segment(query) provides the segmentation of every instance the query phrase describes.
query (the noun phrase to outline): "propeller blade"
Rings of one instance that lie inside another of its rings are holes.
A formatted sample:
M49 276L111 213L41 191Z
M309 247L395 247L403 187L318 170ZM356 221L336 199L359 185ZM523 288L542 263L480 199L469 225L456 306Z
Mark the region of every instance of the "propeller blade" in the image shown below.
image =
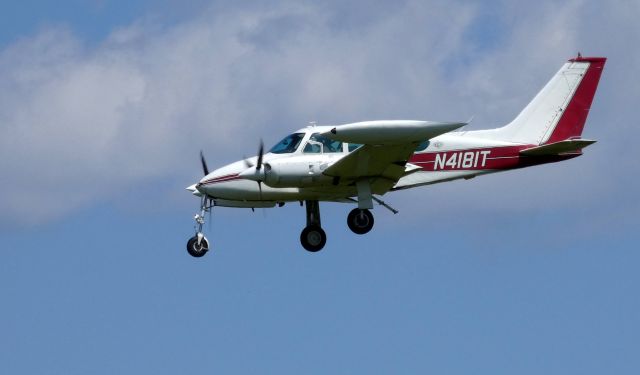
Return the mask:
M263 183L260 181L258 181L259 191L259 197L260 201L263 201L262 188L261 184ZM266 212L264 207L262 208L263 216L264 217L266 217Z
M259 171L262 167L263 155L264 149L264 145L262 140L261 138L259 149L257 162L256 166L256 170L258 170Z
M203 151L201 149L200 153L200 157L203 170L205 176L209 174L209 171L207 166L206 161L204 157Z

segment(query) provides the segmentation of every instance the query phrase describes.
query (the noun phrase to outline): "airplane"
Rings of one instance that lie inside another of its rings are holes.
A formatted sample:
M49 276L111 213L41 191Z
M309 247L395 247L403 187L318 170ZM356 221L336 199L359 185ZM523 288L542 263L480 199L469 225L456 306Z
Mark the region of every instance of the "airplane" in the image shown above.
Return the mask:
M269 208L291 202L298 202L306 206L306 225L299 236L302 247L310 252L317 252L325 247L327 236L321 225L320 202L343 202L357 205L347 215L347 224L351 231L360 235L368 233L374 225L373 208L375 202L396 214L397 210L379 198L389 192L460 179L469 179L482 175L571 159L582 155L582 149L596 142L581 136L606 60L602 57L583 57L579 55L568 60L524 109L507 125L492 129L463 131L468 122L447 122L400 120L377 120L339 125L309 126L289 134L265 153L261 140L257 156L232 163L210 172L202 152L200 156L204 177L186 189L200 198L200 211L195 216L195 235L188 240L187 252L194 257L203 257L211 247L203 232L206 213L217 207L250 208Z

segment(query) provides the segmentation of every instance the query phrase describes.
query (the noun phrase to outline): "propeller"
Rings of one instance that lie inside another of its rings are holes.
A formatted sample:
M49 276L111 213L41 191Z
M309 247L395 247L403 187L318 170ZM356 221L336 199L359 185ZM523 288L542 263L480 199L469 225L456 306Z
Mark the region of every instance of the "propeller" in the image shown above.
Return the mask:
M256 170L259 171L261 168L262 164L262 160L264 149L264 145L262 140L261 138L258 154ZM243 155L243 161L246 167L246 168L250 168L254 167L254 165L247 157Z
M209 169L208 169L206 161L202 149L200 152L200 157L203 170L204 175L207 176L209 173Z
M258 152L255 167L252 162L245 158L244 163L247 169L241 173L240 172L240 177L255 181L258 183L260 198L262 201L262 183L266 177L266 167L263 162L264 152L264 144L261 138ZM265 169L263 173L263 168Z
M257 170L259 171L262 167L263 155L264 149L264 145L262 140L261 138L259 149L257 162L256 169Z
M262 139L260 139L260 143L257 161L256 167L256 171L260 172L261 168L262 170L264 146ZM262 189L261 185L263 181L259 179L257 182L258 182L260 200L262 201Z

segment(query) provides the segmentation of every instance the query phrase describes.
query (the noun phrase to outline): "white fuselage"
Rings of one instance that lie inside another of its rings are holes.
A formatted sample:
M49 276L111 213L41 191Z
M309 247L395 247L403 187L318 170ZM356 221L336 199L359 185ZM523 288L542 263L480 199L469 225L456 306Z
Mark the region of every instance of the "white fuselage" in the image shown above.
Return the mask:
M283 154L265 153L264 164L277 162L279 167L285 170L287 176L274 183L267 180L259 187L257 182L241 178L240 174L247 169L247 162L255 164L257 157L238 161L217 169L202 179L195 193L203 193L213 198L216 205L235 207L255 207L272 206L279 202L301 201L310 199L326 201L344 201L357 194L354 186L333 185L331 177L323 175L323 171L329 166L350 153L348 143L344 143L340 152L309 153L304 151L312 134L330 130L332 126L317 126L300 129L295 133L304 133L304 137L295 152ZM489 149L497 147L517 147L523 144L493 140L481 137L474 137L474 131L449 133L431 139L427 147L416 152L414 156L433 154L442 155L434 162L409 160L422 169L403 177L396 184L394 189L404 189L412 187L463 178L471 178L477 175L499 171L486 168L495 158ZM461 153L461 167L470 163L462 163L466 153L473 156L471 166L475 163L475 168L457 168L453 170L443 170L444 164L449 161L446 157L455 153Z

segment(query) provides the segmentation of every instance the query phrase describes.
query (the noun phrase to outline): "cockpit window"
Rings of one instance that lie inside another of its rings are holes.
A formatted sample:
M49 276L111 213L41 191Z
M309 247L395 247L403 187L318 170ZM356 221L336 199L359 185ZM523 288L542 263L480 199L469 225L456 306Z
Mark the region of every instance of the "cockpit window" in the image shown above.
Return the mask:
M348 145L348 151L351 152L357 149L362 146L362 144L350 143Z
M335 153L342 152L343 150L342 142L332 140L326 137L322 136L318 133L314 133L309 139L303 151L305 153Z
M291 153L295 152L304 136L304 133L293 133L282 140L271 148L269 152L277 154Z

